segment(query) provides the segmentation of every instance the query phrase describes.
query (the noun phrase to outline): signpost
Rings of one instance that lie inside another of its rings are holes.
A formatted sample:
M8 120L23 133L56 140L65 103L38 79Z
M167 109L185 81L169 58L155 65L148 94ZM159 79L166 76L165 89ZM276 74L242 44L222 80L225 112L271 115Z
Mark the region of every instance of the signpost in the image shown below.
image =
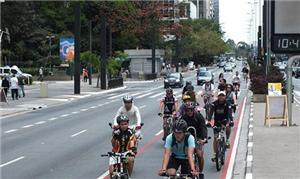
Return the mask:
M288 106L287 104L289 125L293 125L292 122L292 96L293 98L292 91L292 65L295 60L300 60L300 56L295 56L296 54L300 54L300 10L299 12L300 6L300 1L290 0L273 0L271 3L271 48L274 53L281 53L294 55L288 60L287 75L287 90L288 100L287 98Z

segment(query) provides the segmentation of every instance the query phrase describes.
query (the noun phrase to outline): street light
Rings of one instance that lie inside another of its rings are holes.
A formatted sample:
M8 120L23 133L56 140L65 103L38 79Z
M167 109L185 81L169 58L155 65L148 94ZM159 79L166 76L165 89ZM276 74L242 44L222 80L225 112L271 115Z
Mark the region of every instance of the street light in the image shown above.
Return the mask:
M49 39L49 57L51 57L51 47L52 39L56 37L53 35L47 35L46 38Z
M5 28L5 31L2 31L0 28L0 67L2 64L2 38L3 34L6 34L7 35L7 39L10 44L10 35L8 29L9 28Z

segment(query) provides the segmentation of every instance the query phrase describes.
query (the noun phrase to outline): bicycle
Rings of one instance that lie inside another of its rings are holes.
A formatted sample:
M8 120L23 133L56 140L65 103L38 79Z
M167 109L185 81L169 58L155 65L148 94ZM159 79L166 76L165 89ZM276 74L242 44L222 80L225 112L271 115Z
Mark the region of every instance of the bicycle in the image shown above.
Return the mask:
M195 143L197 143L197 132L195 128L196 127L191 126L187 128L187 130L190 134L194 136L195 140ZM199 164L199 160L200 160L197 155L196 153L196 149L194 152L194 159L196 170L199 171L200 169ZM198 178L200 179L204 179L204 175L203 174L199 174ZM207 143L210 138L209 136L205 143Z
M175 176L171 176L166 173L164 173L164 174L160 176L164 177L164 179L199 179L198 176L193 176L190 174L184 174L176 173L176 174Z
M172 130L173 124L173 115L171 114L164 114L164 116L162 113L158 113L158 116L162 117L163 116L163 120L165 120L163 126L163 130L164 134L163 139L164 139L170 134L174 131Z
M203 96L204 102L204 107L206 114L206 118L205 116L206 121L210 121L212 117L212 106L211 99L212 95L208 94L204 94Z
M216 167L217 171L221 171L220 170L223 164L224 165L226 149L226 135L225 128L224 126L220 127L214 126L213 128L216 132L217 130L216 149L216 155L214 163L215 161L216 163Z
M236 99L238 99L238 92L240 89L239 90L240 85L240 81L238 80L233 80L232 83L234 88L234 92L236 96Z
M134 154L130 151L126 151L128 152L120 153L109 152L106 154L102 154L101 157L111 157L115 158L116 162L116 164L114 164L114 170L112 174L111 179L129 179L129 176L127 166L128 162L127 160L127 156L134 157Z
M244 72L243 75L243 77L246 82L247 85L248 81L248 73Z

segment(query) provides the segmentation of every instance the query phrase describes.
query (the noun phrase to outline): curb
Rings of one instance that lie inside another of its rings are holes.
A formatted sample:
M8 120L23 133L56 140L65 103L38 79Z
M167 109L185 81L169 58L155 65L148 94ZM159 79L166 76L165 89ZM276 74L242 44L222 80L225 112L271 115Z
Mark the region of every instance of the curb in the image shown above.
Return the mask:
M245 175L245 179L252 179L253 177L253 126L254 128L253 122L254 104L252 100L253 100L253 95L251 98L250 112L249 117L248 133L247 138L248 138L247 143L247 151Z

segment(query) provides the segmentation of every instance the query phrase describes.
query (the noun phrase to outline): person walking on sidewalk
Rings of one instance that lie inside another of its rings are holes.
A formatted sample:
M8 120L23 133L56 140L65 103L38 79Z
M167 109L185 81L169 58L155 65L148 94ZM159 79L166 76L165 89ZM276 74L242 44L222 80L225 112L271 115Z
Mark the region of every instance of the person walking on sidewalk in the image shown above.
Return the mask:
M88 73L87 69L84 68L83 71L83 82L87 82L88 77Z
M19 88L18 84L18 80L15 76L15 75L14 73L10 81L11 85L10 84L12 98L14 101L15 97L18 101L18 88Z
M4 92L7 98L7 96L8 90L10 86L9 82L6 76L5 76L2 81L1 88L2 86L4 88Z
M40 67L39 72L39 78L36 80L43 81L43 67Z
M21 97L21 93L22 91L22 93L23 97L25 97L24 85L25 83L24 82L24 78L23 77L19 77L18 81L20 81L18 83L20 88L20 92L21 90L20 94L19 92L19 99Z

